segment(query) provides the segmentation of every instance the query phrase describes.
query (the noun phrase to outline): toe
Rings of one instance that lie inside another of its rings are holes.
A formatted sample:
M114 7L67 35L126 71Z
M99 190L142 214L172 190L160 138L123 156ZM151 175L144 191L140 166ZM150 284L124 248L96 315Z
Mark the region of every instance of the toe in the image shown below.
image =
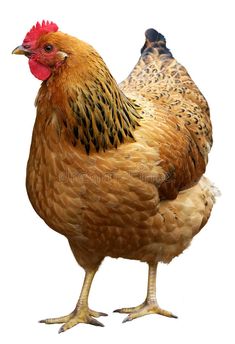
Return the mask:
M108 316L108 314L107 313L99 312L93 310L89 310L89 314L93 317L97 318L103 316Z
M141 309L145 306L145 302L135 307L122 308L114 310L113 312L116 313L132 313L137 311Z
M104 324L103 324L97 320L91 317L90 316L89 321L88 323L94 325L95 326L104 327Z
M172 313L168 311L164 310L160 308L158 308L157 308L155 313L154 311L154 313L168 317L177 319L178 317Z
M65 323L65 324L61 326L58 332L59 334L62 333L78 324L80 322L71 321L71 320Z
M59 324L64 323L68 321L69 321L72 316L72 314L70 314L68 315L56 318L50 318L38 321L40 322L38 323L53 324Z

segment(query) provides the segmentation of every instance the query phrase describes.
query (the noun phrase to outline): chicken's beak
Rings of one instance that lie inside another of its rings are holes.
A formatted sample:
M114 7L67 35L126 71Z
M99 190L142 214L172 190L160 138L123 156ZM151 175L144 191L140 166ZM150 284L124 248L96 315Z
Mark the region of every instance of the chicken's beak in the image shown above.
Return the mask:
M22 45L17 47L12 51L12 54L22 55L29 56L31 53L28 49L24 48Z

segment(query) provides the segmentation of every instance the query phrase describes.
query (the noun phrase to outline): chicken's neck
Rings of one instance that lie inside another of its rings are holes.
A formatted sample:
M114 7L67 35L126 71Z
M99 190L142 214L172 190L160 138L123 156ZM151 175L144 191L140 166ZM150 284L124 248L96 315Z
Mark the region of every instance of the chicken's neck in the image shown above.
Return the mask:
M139 119L141 118L139 106L132 100L126 97L122 92L108 70L102 71L99 72L99 79L97 75L88 81L70 86L69 83L66 92L64 86L57 86L54 92L45 82L40 91L37 103L39 112L41 112L39 108L42 103L43 98L50 96L49 102L52 103L53 109L58 108L57 115L59 121L60 133L73 145L80 148L88 154L95 152L104 151L108 149L115 148L125 142L134 142L134 130L139 124Z
M138 106L124 95L119 89L116 83L110 76L110 80L102 81L98 79L94 80L92 84L86 84L81 88L74 89L68 100L69 106L71 110L73 118L73 126L72 130L73 142L76 146L80 144L84 146L87 154L88 154L92 148L97 151L104 150L118 146L124 142L134 140L133 131L138 124L140 116L138 112Z

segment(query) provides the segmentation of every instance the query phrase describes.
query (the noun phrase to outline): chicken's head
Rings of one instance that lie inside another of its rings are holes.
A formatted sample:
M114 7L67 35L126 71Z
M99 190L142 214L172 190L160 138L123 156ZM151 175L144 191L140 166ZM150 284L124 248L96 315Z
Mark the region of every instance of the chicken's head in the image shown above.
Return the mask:
M27 56L29 59L29 66L32 73L35 77L41 80L47 80L51 75L55 71L64 63L68 55L67 53L61 50L59 44L59 40L57 43L57 35L61 33L58 31L58 27L55 23L47 21L42 21L42 25L38 22L31 29L26 35L22 44L12 51L13 54L19 54Z

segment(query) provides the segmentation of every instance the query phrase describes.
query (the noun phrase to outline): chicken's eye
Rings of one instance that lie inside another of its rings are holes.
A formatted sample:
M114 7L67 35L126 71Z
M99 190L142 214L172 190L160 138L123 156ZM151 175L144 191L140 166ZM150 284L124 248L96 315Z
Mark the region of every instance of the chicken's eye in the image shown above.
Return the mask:
M49 44L46 44L44 47L45 52L49 53L49 52L53 51L53 45Z

